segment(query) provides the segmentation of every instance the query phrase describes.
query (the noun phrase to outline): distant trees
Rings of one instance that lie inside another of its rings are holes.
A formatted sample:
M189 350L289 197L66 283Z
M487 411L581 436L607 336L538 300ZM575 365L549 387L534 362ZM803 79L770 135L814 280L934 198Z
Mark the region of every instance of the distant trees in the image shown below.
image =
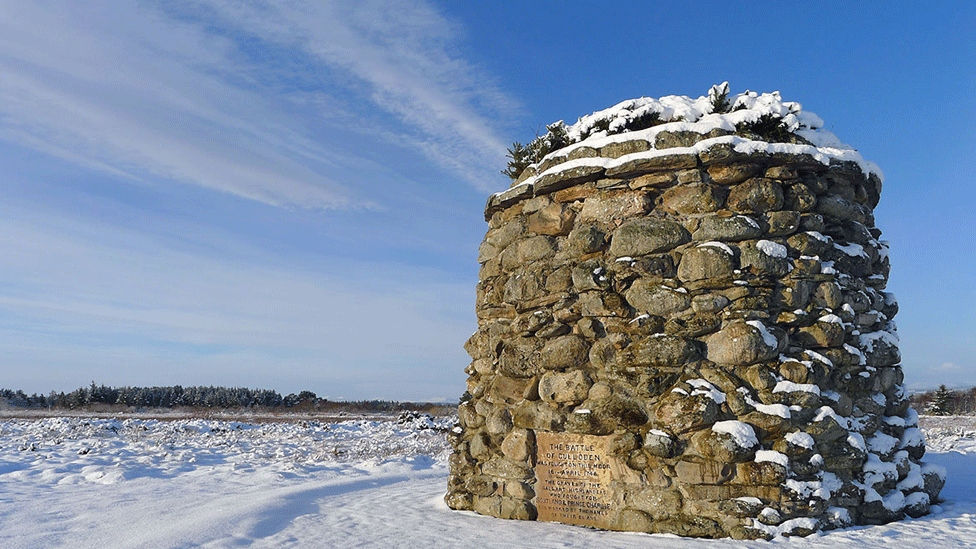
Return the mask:
M92 405L113 405L138 408L162 408L185 407L220 408L248 408L257 406L271 408L282 406L284 398L274 390L260 389L213 387L183 387L178 385L166 387L110 387L93 383L88 387L80 388L68 393L57 393L53 391L47 396L36 394L28 396L21 390L0 389L0 399L4 399L9 406L27 408L46 407L64 409L74 409ZM306 391L300 395L316 399L314 393Z
M0 402L4 402L7 406L16 407L47 406L48 400L44 395L34 394L29 396L21 390L0 389Z
M220 409L258 409L275 410L286 409L307 412L337 413L342 412L393 412L407 410L430 413L449 413L454 407L432 403L405 403L382 400L372 400L337 402L318 397L315 393L307 390L285 396L273 390L236 387L193 386L143 387L110 387L92 382L88 387L83 387L67 393L51 391L47 396L38 394L28 395L21 390L0 389L0 405L18 408L81 409L103 408L122 409L185 408Z
M930 414L944 416L952 414L952 394L943 383L935 393L929 411Z
M949 389L943 384L938 389L912 395L911 400L912 405L920 414L941 415L960 415L976 413L976 387L964 390L955 390Z

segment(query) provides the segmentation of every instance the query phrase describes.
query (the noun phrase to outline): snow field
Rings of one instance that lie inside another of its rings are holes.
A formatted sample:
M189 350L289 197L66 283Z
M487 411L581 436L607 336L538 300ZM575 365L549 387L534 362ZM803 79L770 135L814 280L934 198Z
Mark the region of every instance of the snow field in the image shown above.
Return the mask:
M173 421L66 418L0 420L0 548L23 548L314 547L421 547L428 549L469 545L482 547L735 548L778 546L802 548L850 547L899 547L958 548L976 545L976 417L924 418L920 422L928 440L927 462L947 468L950 477L942 495L946 500L931 516L886 525L835 530L805 538L776 538L772 542L680 539L672 536L599 531L550 523L503 521L465 512L451 512L442 501L446 486L448 448L443 433L451 421L415 417L406 421L288 422L252 424L232 421L190 420Z

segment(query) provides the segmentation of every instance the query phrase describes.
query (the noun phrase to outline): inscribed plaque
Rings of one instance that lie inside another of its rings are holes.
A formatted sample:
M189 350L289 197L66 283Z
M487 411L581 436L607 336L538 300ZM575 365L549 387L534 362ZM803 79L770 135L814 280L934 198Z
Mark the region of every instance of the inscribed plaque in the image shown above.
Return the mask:
M536 505L538 512L538 520L602 528L609 528L612 500L610 484L612 478L610 457L606 447L609 437L536 431L537 451L535 471L536 475Z

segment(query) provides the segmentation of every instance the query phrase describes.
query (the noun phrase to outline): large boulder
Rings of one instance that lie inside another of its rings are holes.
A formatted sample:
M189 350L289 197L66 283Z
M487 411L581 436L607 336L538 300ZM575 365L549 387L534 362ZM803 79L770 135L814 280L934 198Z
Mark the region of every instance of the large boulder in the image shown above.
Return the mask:
M640 313L648 313L654 315L667 315L690 308L691 297L687 290L681 289L676 289L656 283L652 280L647 278L641 278L634 282L624 294L628 302Z
M539 394L543 401L556 405L575 404L581 403L587 398L589 390L592 385L591 379L581 369L568 372L549 372L542 376L539 383Z
M758 321L736 321L729 324L721 330L705 339L708 360L723 366L744 366L772 359L778 355L780 344L777 338L765 325Z
M707 242L687 249L683 252L677 273L679 280L686 284L699 283L695 286L706 287L724 287L730 284L736 268L736 264L733 250L728 246L720 242Z
M745 213L762 213L781 209L784 199L781 185L777 181L764 178L753 178L732 187L727 200L728 208L736 212Z
M623 223L613 234L610 249L611 255L617 257L639 256L667 251L690 241L691 236L686 228L675 222L660 218L640 218Z

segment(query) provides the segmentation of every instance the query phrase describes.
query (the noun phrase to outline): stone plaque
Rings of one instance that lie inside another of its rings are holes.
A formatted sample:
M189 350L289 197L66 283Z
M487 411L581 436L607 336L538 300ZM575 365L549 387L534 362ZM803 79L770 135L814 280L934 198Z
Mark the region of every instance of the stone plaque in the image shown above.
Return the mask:
M537 451L535 471L536 475L536 504L539 520L602 528L609 528L612 492L610 486L612 475L611 460L605 444L610 437L536 431Z

